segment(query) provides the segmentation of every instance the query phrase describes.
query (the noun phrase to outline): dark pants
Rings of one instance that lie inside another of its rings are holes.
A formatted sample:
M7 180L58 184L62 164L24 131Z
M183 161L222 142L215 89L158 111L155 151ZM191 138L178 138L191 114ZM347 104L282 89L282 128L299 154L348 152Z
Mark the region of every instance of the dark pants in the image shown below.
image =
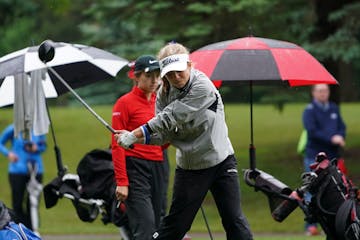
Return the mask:
M126 209L129 220L129 226L133 236L132 240L144 240L151 239L151 235L160 224L164 188L163 171L162 161L152 161L140 159L132 157L126 157L126 164L129 183L129 194L127 200L125 201Z
M240 188L237 170L236 158L232 155L216 166L207 169L197 170L186 170L178 168L175 173L173 196L172 202L168 216L165 217L159 229L153 235L152 239L161 240L180 240L191 227L193 221L209 189L212 194L221 217L223 226L228 240L249 240L253 239L248 223L242 212L240 204Z
M30 229L32 229L32 226L30 212L30 207L29 196L27 191L26 186L30 179L30 175L18 174L9 174L9 180L11 188L12 198L12 207L15 214L16 219ZM42 182L42 176L43 175L39 174L35 177L41 184Z

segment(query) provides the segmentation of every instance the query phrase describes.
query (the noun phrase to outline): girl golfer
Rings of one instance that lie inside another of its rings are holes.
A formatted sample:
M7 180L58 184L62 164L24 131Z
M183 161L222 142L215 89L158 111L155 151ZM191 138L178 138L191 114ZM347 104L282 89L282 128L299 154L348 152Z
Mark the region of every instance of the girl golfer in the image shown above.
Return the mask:
M228 240L248 240L253 239L248 223L241 209L240 202L240 190L236 160L233 148L228 136L228 131L224 115L224 108L220 94L206 75L192 67L188 51L183 45L176 43L165 45L159 52L158 57L161 71L160 76L164 82L158 94L156 102L156 115L145 124L131 131L121 130L115 136L119 145L128 148L135 143L162 145L169 142L177 148L176 157L177 168L175 174L172 203L168 214L163 220L157 231L153 234L152 239L160 240L180 240L190 228L194 218L209 189L212 194L221 217L223 226Z

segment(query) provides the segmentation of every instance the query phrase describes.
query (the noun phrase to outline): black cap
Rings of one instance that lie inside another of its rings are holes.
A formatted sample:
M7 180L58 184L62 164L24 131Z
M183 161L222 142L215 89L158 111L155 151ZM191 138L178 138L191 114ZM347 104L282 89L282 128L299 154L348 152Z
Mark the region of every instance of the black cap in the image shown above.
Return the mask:
M139 57L138 57L135 62L135 66L134 68L135 72L142 71L146 72L150 72L155 70L159 70L160 68L158 60L154 57L150 55L143 55Z

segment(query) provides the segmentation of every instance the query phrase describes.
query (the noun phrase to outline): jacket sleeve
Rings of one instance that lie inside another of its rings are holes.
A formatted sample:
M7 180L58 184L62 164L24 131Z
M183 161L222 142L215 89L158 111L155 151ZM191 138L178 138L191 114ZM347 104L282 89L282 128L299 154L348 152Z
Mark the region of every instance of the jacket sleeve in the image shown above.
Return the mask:
M9 140L13 139L14 135L14 128L12 126L8 126L1 134L0 139L0 153L4 155L6 157L8 156L9 150L6 146L6 144Z
M216 93L214 88L211 82L204 79L197 79L197 81L194 81L189 91L183 98L177 99L168 104L162 111L157 113L155 117L148 122L148 124L153 132L165 135L176 128L178 124L180 125L191 121L201 114L210 106L216 101Z
M126 168L125 151L121 146L119 146L115 138L113 133L111 136L112 158L114 166L114 170L117 186L128 186L129 184ZM113 129L117 130L126 129L127 124L128 120L128 112L124 103L119 99L115 104L113 108L112 115L112 125Z

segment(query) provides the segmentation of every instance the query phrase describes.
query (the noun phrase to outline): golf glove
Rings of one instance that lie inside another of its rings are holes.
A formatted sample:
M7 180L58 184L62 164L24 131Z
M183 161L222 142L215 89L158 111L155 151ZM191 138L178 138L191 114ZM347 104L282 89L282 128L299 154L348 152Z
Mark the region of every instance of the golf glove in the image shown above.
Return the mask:
M131 132L127 131L124 133L122 133L118 139L118 144L124 148L127 149L131 148L132 145L138 140L137 137Z

